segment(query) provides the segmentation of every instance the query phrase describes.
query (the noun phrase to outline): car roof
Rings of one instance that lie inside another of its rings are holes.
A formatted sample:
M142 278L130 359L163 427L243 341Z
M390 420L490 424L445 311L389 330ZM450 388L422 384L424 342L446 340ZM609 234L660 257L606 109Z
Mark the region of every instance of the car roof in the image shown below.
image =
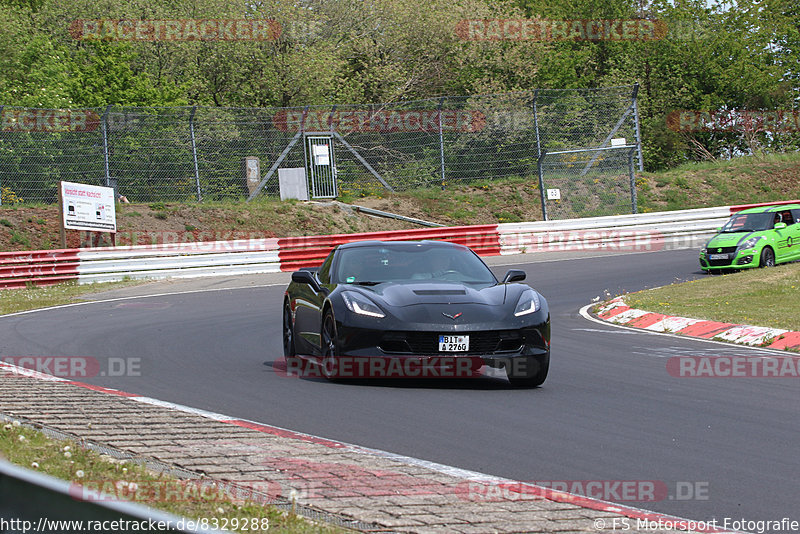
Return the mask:
M365 240L363 241L356 241L339 245L337 248L341 250L352 248L365 247L388 248L395 248L406 247L411 245L424 246L428 248L451 249L467 249L468 247L458 244L445 241L422 240L416 241L406 240L408 241L391 241Z
M742 213L744 214L753 213L760 213L777 212L784 211L788 209L800 209L800 204L786 204L784 205L776 205L755 207L740 211L734 214L735 215Z

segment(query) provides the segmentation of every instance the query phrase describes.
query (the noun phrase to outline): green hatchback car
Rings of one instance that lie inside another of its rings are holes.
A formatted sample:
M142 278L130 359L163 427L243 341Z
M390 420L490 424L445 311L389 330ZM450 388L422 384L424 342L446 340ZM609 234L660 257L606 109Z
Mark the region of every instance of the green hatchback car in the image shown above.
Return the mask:
M733 215L714 237L709 240L700 252L699 258L701 269L706 272L771 266L800 259L800 203L777 206L765 206L747 209Z

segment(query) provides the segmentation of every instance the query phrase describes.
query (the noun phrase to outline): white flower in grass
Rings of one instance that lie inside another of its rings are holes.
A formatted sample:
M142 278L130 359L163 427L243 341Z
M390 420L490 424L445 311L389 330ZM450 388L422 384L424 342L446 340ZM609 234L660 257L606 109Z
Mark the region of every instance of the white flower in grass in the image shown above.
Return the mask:
M71 456L72 456L70 451L66 451L63 453L65 458L71 458Z
M75 476L78 478L83 478L84 476L84 471L82 470L78 470L75 472Z
M24 435L20 435L18 439L20 442L24 442L26 439Z
M222 507L218 507L216 511L217 513L221 515L225 513L223 508Z
M64 447L63 448L62 450L66 452L66 451L70 451L71 449L72 448L68 445Z
M22 425L21 424L19 421L15 420L12 423L12 424L14 427L18 427Z
M35 462L35 461L31 463L31 467L34 469L38 469L39 467L39 466L38 462Z
M12 429L12 425L11 424L7 424L5 425L4 426L4 430L8 431Z

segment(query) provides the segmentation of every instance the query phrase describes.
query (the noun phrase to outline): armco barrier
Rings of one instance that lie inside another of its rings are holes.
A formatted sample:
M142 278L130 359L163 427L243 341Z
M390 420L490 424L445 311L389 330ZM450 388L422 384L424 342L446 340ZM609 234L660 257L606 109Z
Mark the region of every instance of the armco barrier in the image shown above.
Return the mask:
M120 280L124 278L173 278L225 275L231 276L286 271L319 265L333 247L345 243L363 240L444 240L469 246L482 256L528 253L544 251L603 250L624 252L633 251L651 251L700 247L731 214L756 205L745 205L629 215L507 224L432 228L353 234L203 242L192 242L85 249L0 253L0 288L24 287L29 284L46 285L76 279L81 283ZM774 204L800 203L800 201L788 201Z

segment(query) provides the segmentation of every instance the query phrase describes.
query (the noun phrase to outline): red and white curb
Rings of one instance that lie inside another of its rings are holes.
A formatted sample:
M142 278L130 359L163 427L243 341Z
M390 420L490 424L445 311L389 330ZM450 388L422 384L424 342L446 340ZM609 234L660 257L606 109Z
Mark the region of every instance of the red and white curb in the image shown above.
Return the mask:
M692 531L714 533L732 533L737 531L716 528L711 524L618 504L533 484L495 476L406 456L329 439L253 421L229 416L123 391L76 381L31 370L8 363L0 361L0 375L4 372L45 381L59 382L105 394L124 398L132 401L195 415L218 422L230 424L276 436L298 440L348 452L384 458L395 462L424 468L450 476L463 482L487 483L515 487L518 492L541 496L551 501L571 504L588 509L612 513L651 524L674 525L676 530L687 530L677 527L681 525L692 525Z
M654 332L669 333L709 340L721 341L763 348L800 351L800 332L757 326L737 324L673 316L632 308L625 304L624 297L617 297L600 305L596 314L600 319L612 323Z

